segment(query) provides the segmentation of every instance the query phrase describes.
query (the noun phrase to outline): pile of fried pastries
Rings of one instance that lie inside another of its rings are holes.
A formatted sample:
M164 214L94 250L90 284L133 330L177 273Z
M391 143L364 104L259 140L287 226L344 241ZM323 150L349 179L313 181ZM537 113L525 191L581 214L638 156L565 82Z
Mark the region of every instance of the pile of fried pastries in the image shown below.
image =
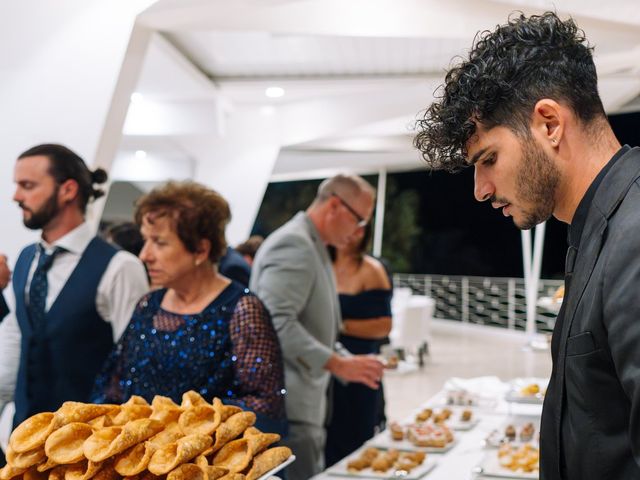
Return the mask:
M20 479L25 480L113 480L117 479L146 480L162 479L171 480L255 480L288 459L292 452L288 447L268 447L281 439L278 434L264 433L252 426L256 420L255 414L235 406L225 405L216 397L210 404L198 393L191 391L184 394L180 406L164 396L156 396L150 406L144 398L134 396L123 405L105 405L65 402L57 412L38 413L26 420L13 431L6 454L7 465L0 470L0 480Z
M502 467L514 472L532 473L539 471L539 449L530 444L517 445L505 444L497 452L499 463Z
M395 449L383 450L372 447L368 447L358 457L348 462L346 467L348 472L362 472L363 470L370 469L374 472L381 473L387 473L391 468L393 474L399 476L405 475L415 468L423 463L426 457L426 453L422 452L402 452Z

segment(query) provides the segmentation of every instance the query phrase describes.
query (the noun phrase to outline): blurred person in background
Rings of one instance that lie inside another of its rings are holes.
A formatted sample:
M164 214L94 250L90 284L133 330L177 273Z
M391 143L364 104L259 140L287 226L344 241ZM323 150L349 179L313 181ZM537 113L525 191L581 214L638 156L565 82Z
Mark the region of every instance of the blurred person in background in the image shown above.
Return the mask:
M250 265L241 254L231 247L227 246L225 251L219 262L218 269L221 274L241 284L245 287L249 287L249 282L251 271Z
M138 199L135 215L136 223L140 225L144 243L140 256L146 265L152 282L163 287L147 294L139 301L127 329L110 356L94 387L93 400L99 403L123 403L135 394L151 401L154 395L165 395L180 403L183 392L193 389L210 401L217 396L224 401L255 412L258 417L257 427L263 430L286 434L286 423L284 407L284 377L281 350L269 314L260 300L241 285L221 275L216 265L226 249L225 228L231 217L227 201L216 192L196 183L169 183Z
M258 249L264 241L264 237L257 235L252 235L244 242L236 246L236 251L242 255L247 263L251 266L253 262Z
M366 254L371 234L371 224L367 225L356 230L347 243L339 248L330 248L336 280L342 317L342 329L338 340L350 353L376 355L380 353L380 346L386 340L392 326L391 309L392 286L386 270L381 262ZM332 390L333 399L332 414L328 428L325 455L327 468L357 449L373 436L380 421L379 412L384 412L384 399L382 385L376 390L362 384L334 382Z
M116 245L122 249L138 256L144 245L144 241L140 232L140 228L133 222L121 222L110 226L106 229L105 238L108 241Z
M325 427L328 408L327 389L332 374L344 381L362 383L374 389L378 387L382 374L382 365L375 357L335 351L341 320L334 275L327 246L343 247L356 230L367 223L371 216L375 191L363 178L353 175L338 175L322 182L314 200L305 212L300 212L266 239L255 257L251 279L251 287L264 302L270 312L283 349L287 393L286 409L289 420L289 436L286 442L298 459L287 470L288 480L307 480L324 469Z

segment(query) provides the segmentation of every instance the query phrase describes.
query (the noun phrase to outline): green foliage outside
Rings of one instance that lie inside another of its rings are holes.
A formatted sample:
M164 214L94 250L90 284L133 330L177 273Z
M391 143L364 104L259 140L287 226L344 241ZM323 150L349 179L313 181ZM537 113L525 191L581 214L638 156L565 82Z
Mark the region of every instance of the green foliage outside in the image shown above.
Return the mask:
M398 183L392 176L388 176L387 187L387 193L385 203L385 214L383 234L382 257L388 261L394 273L409 273L416 269L412 268L411 260L413 250L419 247L418 242L422 232L419 222L419 213L420 198L418 192L407 189L400 191Z
M305 210L311 203L315 197L318 187L322 180L310 180L306 181L282 182L270 183L267 188L253 228L252 234L257 234L265 237L285 223L295 215L298 211Z

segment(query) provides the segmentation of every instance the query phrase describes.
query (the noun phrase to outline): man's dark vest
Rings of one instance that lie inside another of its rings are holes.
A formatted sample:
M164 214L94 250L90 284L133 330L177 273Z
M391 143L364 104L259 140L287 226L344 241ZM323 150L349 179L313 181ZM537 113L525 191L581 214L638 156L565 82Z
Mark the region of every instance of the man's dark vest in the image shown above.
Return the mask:
M33 414L45 411L55 411L66 400L87 401L95 378L107 356L113 347L112 327L98 313L95 305L98 285L109 263L118 250L96 236L84 251L79 262L46 315L46 331L34 331L25 302L25 290L29 272L36 250L36 244L28 246L20 253L13 275L13 286L16 293L16 315L22 336L20 363L15 394L16 413L14 419L14 427Z

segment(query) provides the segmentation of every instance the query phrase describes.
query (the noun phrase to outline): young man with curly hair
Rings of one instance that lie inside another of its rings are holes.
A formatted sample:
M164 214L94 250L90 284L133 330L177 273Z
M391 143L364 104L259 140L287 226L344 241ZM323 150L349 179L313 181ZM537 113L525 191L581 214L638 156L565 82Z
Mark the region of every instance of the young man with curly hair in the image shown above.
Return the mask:
M489 202L522 229L529 229L552 216L570 225L566 272L566 295L554 329L552 345L553 369L544 404L541 426L541 479L640 479L640 302L636 299L640 280L640 149L619 144L608 122L598 93L596 69L586 37L571 19L564 21L549 12L539 16L514 16L507 24L478 36L467 59L448 72L441 97L429 107L421 120L415 143L430 166L455 171L470 165L475 169L475 199Z

